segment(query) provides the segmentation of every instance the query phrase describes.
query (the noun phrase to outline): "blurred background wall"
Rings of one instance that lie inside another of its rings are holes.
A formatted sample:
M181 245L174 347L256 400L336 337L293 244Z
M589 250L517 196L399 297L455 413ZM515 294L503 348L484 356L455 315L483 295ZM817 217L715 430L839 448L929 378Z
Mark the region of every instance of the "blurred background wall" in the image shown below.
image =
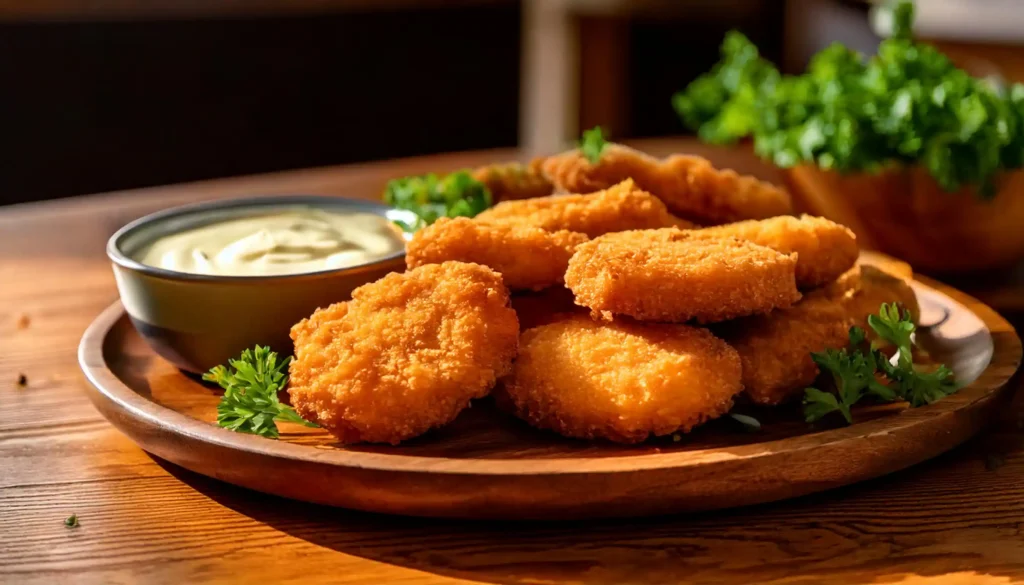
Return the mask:
M878 40L868 21L868 2L843 0L224 0L0 0L0 156L0 204L218 177L456 150L519 146L530 152L551 152L584 128L602 123L617 138L680 134L683 129L669 105L670 96L717 61L720 38L731 28L741 29L773 60L794 71L816 50L836 39L870 52ZM1013 73L1018 53L1006 31L994 46L983 37L949 44L953 56L985 65L992 55ZM926 6L918 20L928 23Z

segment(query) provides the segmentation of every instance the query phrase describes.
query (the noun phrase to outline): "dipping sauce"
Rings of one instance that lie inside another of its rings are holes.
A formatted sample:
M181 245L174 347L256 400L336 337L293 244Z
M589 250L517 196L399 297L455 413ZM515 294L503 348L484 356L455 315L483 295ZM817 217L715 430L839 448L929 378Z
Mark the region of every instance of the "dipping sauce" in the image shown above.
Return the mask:
M349 267L381 259L404 249L404 241L387 218L367 213L338 213L312 208L294 208L257 215L229 219L161 237L135 255L137 261L152 266L185 273L234 276L259 276L297 274Z

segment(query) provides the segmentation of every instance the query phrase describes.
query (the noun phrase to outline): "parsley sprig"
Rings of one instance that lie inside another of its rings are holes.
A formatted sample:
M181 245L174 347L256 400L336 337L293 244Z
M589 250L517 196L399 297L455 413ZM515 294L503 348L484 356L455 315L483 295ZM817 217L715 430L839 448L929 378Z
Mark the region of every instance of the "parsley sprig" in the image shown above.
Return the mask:
M579 149L582 154L591 164L595 164L599 161L604 150L608 144L604 136L603 129L599 126L584 131L582 138L579 143Z
M405 232L413 232L434 222L441 217L472 217L492 206L492 197L488 188L466 171L457 171L441 178L433 173L421 176L412 176L391 180L386 185L382 200L393 207L413 212L418 217L414 222L395 221Z
M877 335L879 342L890 344L897 349L893 361L873 344L867 343L864 330L855 326L849 330L849 348L828 350L810 355L823 374L830 374L835 386L835 392L828 392L815 388L806 388L803 404L804 415L807 422L814 422L834 412L839 412L848 423L852 423L851 407L864 397L869 396L881 402L906 401L913 407L932 403L957 391L952 371L943 364L933 371L926 371L913 363L913 335L916 328L908 311L901 312L897 304L883 304L877 315L868 316L868 324Z
M217 425L233 431L254 434L268 438L278 438L279 433L276 423L281 421L301 424L308 427L317 427L314 423L304 420L289 406L280 402L277 394L287 383L287 376L283 371L292 358L288 357L278 362L278 354L265 347L257 345L254 350L244 349L239 359L229 360L229 366L218 365L202 376L203 380L216 383L224 389L224 394L217 408Z
M912 41L913 3L903 0L892 5L893 35L880 44L877 54L869 59L838 43L814 55L805 74L795 76L783 75L773 65L759 56L758 50L741 32L729 32L722 45L722 61L673 97L673 106L686 125L697 130L703 140L714 143L731 143L752 136L756 152L782 168L806 163L843 172L874 172L892 165L921 165L947 192L971 185L982 198L995 195L995 180L1000 171L1024 167L1024 85L1004 85L973 77L955 65L933 46Z

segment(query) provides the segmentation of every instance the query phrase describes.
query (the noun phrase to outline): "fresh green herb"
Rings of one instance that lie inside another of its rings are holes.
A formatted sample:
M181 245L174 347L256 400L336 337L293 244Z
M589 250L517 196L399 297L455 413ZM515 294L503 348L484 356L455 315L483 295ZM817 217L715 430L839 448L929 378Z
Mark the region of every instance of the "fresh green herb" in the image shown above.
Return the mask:
M877 54L869 59L837 43L816 54L803 75L783 77L773 65L759 56L757 48L739 32L728 33L722 45L722 61L673 97L673 106L686 125L697 130L703 141L728 144L752 136L756 153L785 168L806 162L842 172L874 172L893 165L922 165L942 188L949 191L972 185L982 197L995 195L995 178L1000 171L1024 167L1024 85L1001 87L988 80L971 77L932 46L912 41L913 4L903 1L892 5L893 35L880 44Z
M742 425L747 430L752 432L761 430L761 424L759 420L751 416L738 413L730 413L729 416L730 417Z
M203 380L216 383L224 389L224 394L217 408L217 425L231 430L276 439L279 435L276 422L280 421L296 423L311 427L318 426L301 418L291 407L280 402L278 393L287 383L287 376L282 370L287 366L291 358L286 358L279 363L277 354L267 347L258 346L253 350L244 350L239 359L229 360L229 367L218 365L202 376Z
M596 164L600 159L603 151L608 144L604 136L603 130L599 125L589 130L583 131L583 136L579 143L579 148L584 157L592 164Z
M74 528L79 526L79 522L78 518L76 514L72 514L71 516L67 517L64 521L64 525L69 528Z
M404 231L413 232L434 222L441 217L473 217L491 206L492 202L491 193L485 185L475 179L466 171L459 171L440 178L434 174L406 177L392 180L387 183L383 197L386 203L396 208L413 212L418 218L413 222L395 221Z
M908 311L901 312L896 304L882 304L878 314L869 316L868 323L882 344L890 344L896 348L894 362L872 344L867 344L865 332L858 327L851 327L849 334L849 347L837 350L831 349L810 355L821 371L830 375L835 385L835 392L827 392L814 388L806 388L803 405L806 422L814 422L833 412L839 412L848 423L852 423L851 407L867 395L881 402L905 400L913 407L931 403L957 391L952 371L943 364L930 373L913 364L913 336L915 328Z

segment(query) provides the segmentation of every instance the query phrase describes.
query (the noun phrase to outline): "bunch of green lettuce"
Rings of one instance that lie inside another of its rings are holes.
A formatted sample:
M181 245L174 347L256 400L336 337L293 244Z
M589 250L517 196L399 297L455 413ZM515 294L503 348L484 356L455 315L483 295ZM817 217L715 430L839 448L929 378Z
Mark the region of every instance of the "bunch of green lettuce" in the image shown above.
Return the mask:
M971 77L933 47L912 41L913 4L901 1L893 6L893 36L881 42L877 55L869 59L837 43L816 54L803 76L783 76L772 64L760 57L756 47L742 34L730 31L722 45L722 61L673 97L673 105L685 124L696 130L704 141L725 144L752 136L756 152L783 168L806 162L843 172L871 172L892 164L922 165L944 190L952 191L972 185L982 197L995 194L994 178L1002 170L1024 166L1024 86L1002 87L987 80Z

